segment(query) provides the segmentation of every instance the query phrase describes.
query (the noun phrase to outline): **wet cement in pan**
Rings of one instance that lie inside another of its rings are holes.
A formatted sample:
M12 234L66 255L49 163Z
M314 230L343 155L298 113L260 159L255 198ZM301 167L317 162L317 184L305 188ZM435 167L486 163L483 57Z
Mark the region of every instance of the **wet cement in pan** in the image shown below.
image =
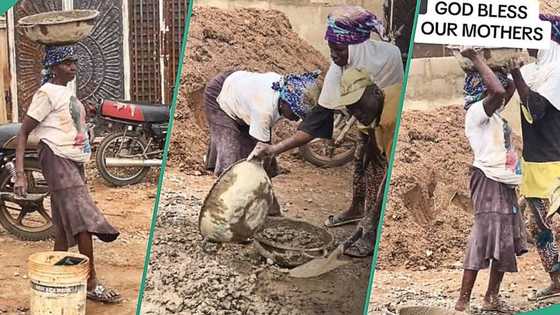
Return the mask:
M295 229L287 226L273 226L269 227L265 227L262 232L258 233L260 238L286 247L306 249L318 248L325 245L319 234L313 234L307 231Z

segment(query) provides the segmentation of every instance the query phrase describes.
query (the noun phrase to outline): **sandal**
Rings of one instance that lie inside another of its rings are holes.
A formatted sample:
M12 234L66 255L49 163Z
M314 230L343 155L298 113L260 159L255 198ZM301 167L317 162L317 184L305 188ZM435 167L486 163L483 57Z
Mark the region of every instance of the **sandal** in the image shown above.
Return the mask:
M112 304L120 302L122 298L119 293L111 289L107 288L100 284L97 284L93 290L87 292L87 298L93 301L99 302L107 304Z
M362 239L357 240L357 241L350 245L346 248L345 249L343 253L348 256L358 258L363 258L368 257L372 255L374 251L374 248L370 246L369 242L366 241Z
M530 301L539 301L550 298L560 296L560 289L552 289L552 287L547 287L547 288L539 290L530 295L528 299Z
M324 225L328 228L336 227L345 225L357 222L358 222L364 217L353 217L344 219L340 219L340 216L330 215L324 223Z
M500 299L496 299L493 303L491 303L484 301L482 305L481 310L485 312L494 312L511 314L515 311L514 310L510 308Z

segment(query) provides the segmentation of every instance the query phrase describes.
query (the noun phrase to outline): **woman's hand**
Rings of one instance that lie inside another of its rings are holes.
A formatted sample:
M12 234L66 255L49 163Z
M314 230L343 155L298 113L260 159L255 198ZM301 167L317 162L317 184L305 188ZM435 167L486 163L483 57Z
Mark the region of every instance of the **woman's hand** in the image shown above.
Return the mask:
M14 192L17 196L24 197L26 196L27 192L27 179L25 175L26 174L17 174L14 186Z
M525 61L522 58L518 57L514 57L507 63L507 67L510 72L514 72L514 71L518 70L525 65Z
M247 159L248 161L256 158L257 159L262 159L273 156L275 153L272 145L260 142L255 146L255 147L248 157Z
M468 47L466 46L461 48L460 54L464 57L468 58L468 59L472 60L478 56L478 52L471 47Z

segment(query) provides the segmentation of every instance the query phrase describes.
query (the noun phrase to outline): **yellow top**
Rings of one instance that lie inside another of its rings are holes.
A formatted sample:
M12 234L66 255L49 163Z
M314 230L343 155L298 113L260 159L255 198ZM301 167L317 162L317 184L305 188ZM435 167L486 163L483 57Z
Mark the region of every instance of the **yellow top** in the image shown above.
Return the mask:
M383 90L385 97L383 110L378 124L375 128L376 141L381 152L385 154L388 158L390 154L399 106L402 86L402 82L388 87ZM370 130L372 126L366 126L359 124L358 128L362 133L368 134L368 130Z
M557 202L560 202L560 162L529 162L522 160L522 181L520 187L520 194L527 198L537 198L548 199L551 203L551 207L549 210L549 215L552 215L558 209Z

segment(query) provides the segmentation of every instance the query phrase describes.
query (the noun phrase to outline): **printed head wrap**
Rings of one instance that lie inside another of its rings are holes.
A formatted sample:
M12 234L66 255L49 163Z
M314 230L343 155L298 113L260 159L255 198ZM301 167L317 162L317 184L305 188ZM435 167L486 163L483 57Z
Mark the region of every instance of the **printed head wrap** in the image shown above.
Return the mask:
M352 45L362 43L369 39L372 31L376 32L382 39L387 40L385 36L383 23L372 13L359 6L343 6L330 13L327 20L327 29L325 37L326 40L331 43L345 45Z
M472 71L467 73L465 80L464 86L465 102L465 111L474 103L481 100L485 95L487 88L482 79L482 77L478 71ZM506 89L508 87L509 81L506 73L500 72L494 72L498 79Z
M292 111L300 118L304 118L304 117L308 110L308 106L304 102L304 95L307 89L311 88L315 83L321 71L317 71L300 74L290 74L283 77L280 81L273 83L272 89L279 92L279 98L286 102Z
M45 53L43 61L44 70L43 71L43 78L42 85L49 81L53 77L52 68L54 66L62 63L67 60L77 60L77 56L75 54L75 49L73 45L68 45L64 46L45 46Z
M557 43L560 44L560 16L553 15L547 14L540 14L540 19L544 21L548 21L552 24L551 33L551 39Z

